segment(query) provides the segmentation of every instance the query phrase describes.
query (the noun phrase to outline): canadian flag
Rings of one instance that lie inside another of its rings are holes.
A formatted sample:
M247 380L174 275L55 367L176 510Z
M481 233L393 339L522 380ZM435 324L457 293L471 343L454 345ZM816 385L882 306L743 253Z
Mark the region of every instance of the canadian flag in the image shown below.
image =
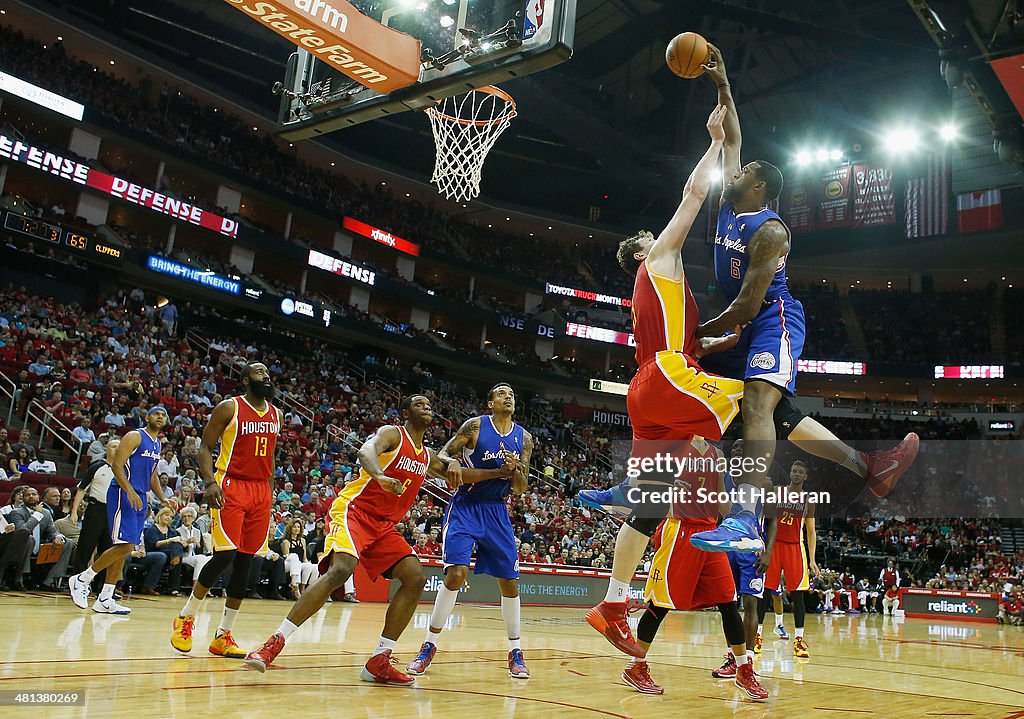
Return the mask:
M958 218L958 228L960 233L969 233L1003 228L1003 221L1001 203L1001 189L961 194L957 196Z

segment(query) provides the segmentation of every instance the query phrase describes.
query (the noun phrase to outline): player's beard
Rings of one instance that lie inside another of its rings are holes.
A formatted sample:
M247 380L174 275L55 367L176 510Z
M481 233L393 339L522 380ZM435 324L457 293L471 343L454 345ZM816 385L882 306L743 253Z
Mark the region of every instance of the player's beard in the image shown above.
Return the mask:
M277 390L269 381L257 382L250 381L250 389L257 398L267 401L272 401L276 396Z

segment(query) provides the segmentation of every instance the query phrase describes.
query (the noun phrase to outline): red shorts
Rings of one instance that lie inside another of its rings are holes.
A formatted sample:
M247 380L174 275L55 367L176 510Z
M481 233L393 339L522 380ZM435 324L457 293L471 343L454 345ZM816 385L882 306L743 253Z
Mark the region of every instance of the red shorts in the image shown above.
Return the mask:
M266 549L270 522L272 497L269 482L265 480L239 480L227 476L219 483L224 494L223 508L211 510L211 528L212 544L214 552L235 549L244 554L258 554Z
M713 529L714 525L699 523L693 524L670 518L661 523L654 537L656 551L645 588L645 600L661 607L679 610L698 610L733 601L737 595L731 567L726 553L702 551L691 545L689 538L692 534Z
M809 575L806 551L802 542L776 542L774 547L765 579L765 588L778 594L781 583L781 579L784 575L786 591L803 591L809 589Z
M681 352L666 350L657 353L654 358L641 366L631 381L627 395L627 406L635 440L652 440L688 439L697 436L717 441L739 413L739 402L743 395L743 381L708 374L691 358Z
M341 552L355 557L371 579L375 580L386 573L404 558L415 554L410 546L396 529L393 521L373 516L363 511L352 501L345 501L339 498L332 506L330 516L330 526L326 538L323 557L320 562L320 571L323 575L330 566L332 552Z

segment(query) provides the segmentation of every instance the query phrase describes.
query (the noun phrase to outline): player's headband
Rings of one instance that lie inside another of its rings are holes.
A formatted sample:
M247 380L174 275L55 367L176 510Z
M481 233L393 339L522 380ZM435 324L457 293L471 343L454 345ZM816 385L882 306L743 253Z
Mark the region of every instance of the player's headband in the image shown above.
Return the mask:
M146 416L147 418L153 414L157 412L162 412L168 414L166 409L162 406L154 406L147 411Z

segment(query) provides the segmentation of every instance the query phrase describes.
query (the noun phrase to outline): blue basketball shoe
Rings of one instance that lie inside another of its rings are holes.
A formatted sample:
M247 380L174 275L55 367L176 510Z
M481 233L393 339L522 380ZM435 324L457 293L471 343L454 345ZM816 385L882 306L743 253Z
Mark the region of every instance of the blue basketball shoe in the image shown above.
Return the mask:
M580 490L575 497L585 506L595 509L599 509L610 514L628 515L635 506L629 501L626 494L629 488L628 480L610 489L602 490Z
M733 551L741 553L756 553L764 550L764 543L760 533L755 515L748 510L736 509L739 505L734 505L733 511L716 529L694 534L690 537L690 541L693 546L704 551L713 552L722 552Z

